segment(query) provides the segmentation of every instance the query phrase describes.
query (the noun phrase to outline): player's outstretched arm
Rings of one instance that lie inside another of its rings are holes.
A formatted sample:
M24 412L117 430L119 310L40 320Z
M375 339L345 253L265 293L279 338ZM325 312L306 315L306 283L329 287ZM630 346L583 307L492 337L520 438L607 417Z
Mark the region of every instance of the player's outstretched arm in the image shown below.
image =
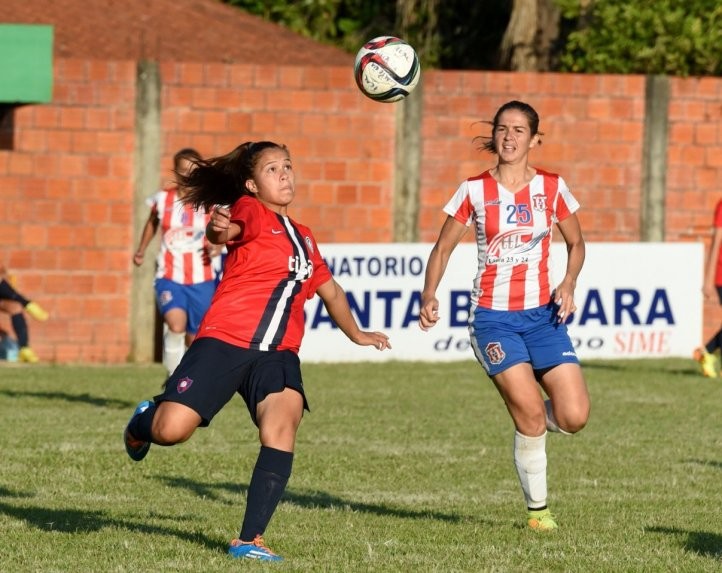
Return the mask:
M438 314L439 302L435 293L445 272L450 256L467 229L464 225L452 217L448 216L441 230L438 238L429 256L426 267L424 286L422 292L419 325L422 330L427 331L437 323L440 318Z
M317 292L323 301L330 316L345 335L356 344L363 346L373 346L379 350L383 350L391 347L388 336L382 332L361 331L351 312L345 292L333 278L317 288Z
M220 206L213 209L209 222L206 228L206 237L211 244L218 245L222 245L235 238L239 235L241 230L238 224L231 222L230 217L230 209Z
M137 266L141 266L144 260L145 252L149 244L155 235L159 226L159 220L155 211L152 210L145 224L144 225L138 247L133 256L133 263Z

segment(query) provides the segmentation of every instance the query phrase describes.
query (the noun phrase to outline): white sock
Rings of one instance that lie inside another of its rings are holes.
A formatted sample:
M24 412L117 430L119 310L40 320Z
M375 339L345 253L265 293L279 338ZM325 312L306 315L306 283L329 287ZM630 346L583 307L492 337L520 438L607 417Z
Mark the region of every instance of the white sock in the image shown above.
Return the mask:
M551 400L545 400L546 420L546 427L548 431L560 433L566 435L572 435L571 433L564 430L560 428L554 416L552 406Z
M514 439L514 461L528 509L542 508L546 506L547 496L547 477L546 473L547 463L547 458L545 449L546 433L537 437L528 437L516 431Z
M166 330L163 337L163 357L162 361L170 376L172 374L178 365L185 351L185 333L175 333L167 329Z

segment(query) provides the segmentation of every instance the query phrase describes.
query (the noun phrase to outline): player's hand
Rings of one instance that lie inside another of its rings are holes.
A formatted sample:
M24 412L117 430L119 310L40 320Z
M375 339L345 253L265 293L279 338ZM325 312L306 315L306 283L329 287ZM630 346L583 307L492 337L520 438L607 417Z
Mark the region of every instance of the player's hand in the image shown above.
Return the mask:
M715 298L717 294L717 290L713 284L705 284L702 290L703 294L705 300L711 300Z
M366 331L360 331L358 335L353 341L362 346L372 346L380 351L392 348L389 338L386 334L376 331L372 332Z
M211 228L214 232L220 234L228 230L230 226L230 211L227 207L218 206L213 209L210 220Z
M133 254L133 262L137 267L141 266L144 260L144 253L139 251Z
M559 306L557 313L557 320L561 323L566 322L571 315L577 310L574 300L573 294L574 290L569 284L562 282L557 288L554 293L554 303Z
M438 299L436 297L432 297L422 301L422 304L419 317L419 326L423 331L427 331L437 323L439 319L438 311L439 305Z

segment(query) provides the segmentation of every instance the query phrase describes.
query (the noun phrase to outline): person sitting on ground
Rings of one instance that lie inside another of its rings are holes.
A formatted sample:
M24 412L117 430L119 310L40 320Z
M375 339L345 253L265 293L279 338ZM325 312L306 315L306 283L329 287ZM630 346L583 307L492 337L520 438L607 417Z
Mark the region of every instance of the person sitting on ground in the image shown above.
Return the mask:
M48 319L48 313L37 303L28 299L14 288L12 279L4 266L0 264L0 311L5 312L10 316L10 320L14 334L20 349L18 355L19 361L33 363L39 362L39 358L29 345L29 331L24 314L25 312L38 321L44 321Z

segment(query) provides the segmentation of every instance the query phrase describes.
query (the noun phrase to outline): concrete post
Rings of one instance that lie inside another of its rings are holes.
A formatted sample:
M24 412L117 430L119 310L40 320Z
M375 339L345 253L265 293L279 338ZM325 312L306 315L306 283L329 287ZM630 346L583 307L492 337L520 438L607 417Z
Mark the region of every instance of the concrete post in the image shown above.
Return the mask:
M420 197L421 141L421 132L423 101L423 87L421 82L405 100L393 105L397 105L396 122L395 167L395 177L393 209L393 242L414 242L418 240L418 217Z
M667 159L669 81L666 76L657 75L646 77L642 183L640 228L642 241L665 241L665 206Z
M150 211L144 201L158 189L160 179L161 145L160 74L158 62L138 61L137 77L134 165L134 181L133 244L129 250L129 259L137 246L141 232ZM130 311L130 341L131 353L128 359L132 362L152 362L155 356L156 327L155 323L156 313L153 282L158 244L156 239L146 251L144 264L141 268L136 267L129 261L132 268L131 302Z

